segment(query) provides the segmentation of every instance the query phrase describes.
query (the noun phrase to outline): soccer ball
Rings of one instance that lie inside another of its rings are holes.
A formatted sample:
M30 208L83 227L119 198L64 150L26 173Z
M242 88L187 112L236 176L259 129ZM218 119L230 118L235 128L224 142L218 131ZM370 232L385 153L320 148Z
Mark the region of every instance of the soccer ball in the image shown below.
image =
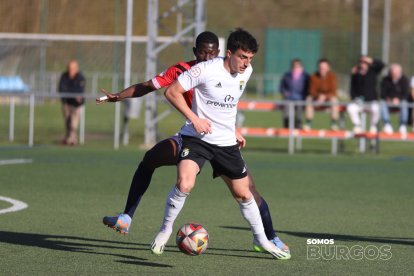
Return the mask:
M179 249L184 253L188 255L194 256L202 254L208 247L209 237L207 230L201 225L196 223L187 223L182 226L178 231L176 237L176 243Z

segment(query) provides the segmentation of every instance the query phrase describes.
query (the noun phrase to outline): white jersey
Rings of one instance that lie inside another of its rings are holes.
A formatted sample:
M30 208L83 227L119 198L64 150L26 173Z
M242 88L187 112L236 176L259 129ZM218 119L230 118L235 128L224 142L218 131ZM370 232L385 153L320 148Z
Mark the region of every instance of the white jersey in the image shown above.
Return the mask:
M243 74L230 74L224 67L224 58L216 58L208 61L199 63L188 70L179 76L178 80L182 87L187 91L194 88L192 111L199 117L211 121L212 125L212 134L201 134L196 132L191 122L188 119L180 131L180 134L190 136L197 137L208 143L220 146L231 146L236 144L235 127L237 111L237 105L240 98L252 73L252 66L248 67Z

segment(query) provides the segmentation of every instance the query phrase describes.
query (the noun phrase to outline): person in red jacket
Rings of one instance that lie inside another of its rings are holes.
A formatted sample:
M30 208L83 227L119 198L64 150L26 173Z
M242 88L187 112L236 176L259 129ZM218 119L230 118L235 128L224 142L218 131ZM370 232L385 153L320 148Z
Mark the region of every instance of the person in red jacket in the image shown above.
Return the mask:
M327 59L320 59L318 63L318 69L310 78L309 90L309 94L306 100L306 122L304 126L304 130L309 130L314 116L314 107L313 103L319 104L330 103L332 104L331 109L331 130L338 130L338 125L339 109L337 103L338 102L337 95L337 81L336 74L331 71L330 64Z

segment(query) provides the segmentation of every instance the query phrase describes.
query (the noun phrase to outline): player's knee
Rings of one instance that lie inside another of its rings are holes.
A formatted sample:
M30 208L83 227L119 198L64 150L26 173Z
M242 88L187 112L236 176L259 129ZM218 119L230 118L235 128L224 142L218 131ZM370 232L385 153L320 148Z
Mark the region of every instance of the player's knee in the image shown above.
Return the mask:
M238 201L241 202L245 202L249 201L252 197L253 196L251 192L248 190L244 191L234 191L233 194L234 198Z
M193 188L195 184L195 180L192 176L186 175L182 175L184 176L179 176L177 182L177 187L181 192L186 193L190 193Z

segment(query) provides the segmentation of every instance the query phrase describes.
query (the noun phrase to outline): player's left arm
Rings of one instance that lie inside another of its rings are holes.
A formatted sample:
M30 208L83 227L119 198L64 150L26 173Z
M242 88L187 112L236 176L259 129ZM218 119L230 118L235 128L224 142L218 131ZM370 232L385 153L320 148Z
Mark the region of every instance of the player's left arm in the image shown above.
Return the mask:
M247 142L246 140L240 132L236 129L235 133L237 142L239 146L240 149L244 148L246 146Z
M181 85L179 81L175 81L171 86L169 86L166 90L164 94L170 103L179 111L192 123L195 130L199 133L203 133L207 134L212 132L211 123L209 120L200 118L193 112L187 104L183 95L186 91Z

